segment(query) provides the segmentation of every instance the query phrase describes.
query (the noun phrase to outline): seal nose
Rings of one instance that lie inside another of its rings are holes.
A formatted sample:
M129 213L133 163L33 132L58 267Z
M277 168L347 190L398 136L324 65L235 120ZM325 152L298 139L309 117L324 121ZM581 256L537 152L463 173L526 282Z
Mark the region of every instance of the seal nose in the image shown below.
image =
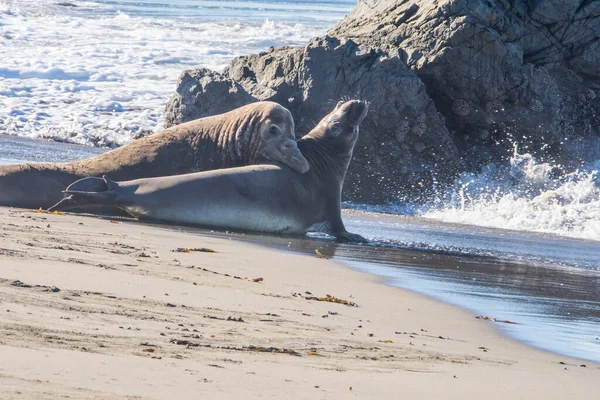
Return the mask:
M360 124L367 114L369 105L368 102L360 100L353 100L348 103L348 110L347 110L349 117L350 123L355 126L357 126Z
M293 169L303 174L307 172L310 168L308 162L302 154L299 149L295 140L289 139L281 143L280 149L283 159L282 161Z

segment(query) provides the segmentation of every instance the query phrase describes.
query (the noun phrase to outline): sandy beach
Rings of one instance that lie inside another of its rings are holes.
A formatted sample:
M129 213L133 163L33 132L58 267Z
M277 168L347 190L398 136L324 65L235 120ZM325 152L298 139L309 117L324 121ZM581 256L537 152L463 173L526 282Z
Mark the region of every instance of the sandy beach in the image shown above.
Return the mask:
M415 395L419 398L467 399L475 398L506 399L562 398L594 399L600 397L600 365L540 351L498 334L493 322L475 318L473 314L407 291L387 286L375 278L326 259L273 251L233 240L194 235L136 223L81 216L44 214L0 209L0 397L24 399L86 398L299 398L397 398ZM177 248L215 250L178 252Z

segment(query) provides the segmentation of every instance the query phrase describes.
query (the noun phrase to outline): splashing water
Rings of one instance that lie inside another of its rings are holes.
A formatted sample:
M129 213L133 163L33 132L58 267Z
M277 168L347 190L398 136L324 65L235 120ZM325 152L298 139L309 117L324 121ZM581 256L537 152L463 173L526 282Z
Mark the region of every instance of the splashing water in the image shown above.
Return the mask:
M464 173L457 178L452 188L431 203L420 209L419 215L426 218L449 222L509 229L549 233L572 237L596 240L600 240L600 160L569 173L563 172L560 165L552 165L548 163L538 163L531 154L519 154L516 148L507 166L488 165L479 173Z

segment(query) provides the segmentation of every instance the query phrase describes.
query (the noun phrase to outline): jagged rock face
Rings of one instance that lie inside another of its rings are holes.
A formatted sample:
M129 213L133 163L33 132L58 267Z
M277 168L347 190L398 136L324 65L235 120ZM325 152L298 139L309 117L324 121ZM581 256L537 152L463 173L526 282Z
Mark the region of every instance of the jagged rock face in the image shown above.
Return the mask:
M360 0L356 8L329 31L330 35L351 38L359 43L379 47L393 54L398 54L423 81L439 112L443 114L456 144L466 154L469 166L476 167L488 161L496 161L511 151L514 143L542 158L549 158L560 162L577 164L581 155L577 150L582 144L600 136L600 100L595 96L600 87L600 3L588 0L454 0L418 1ZM579 143L570 148L568 143Z
M371 101L370 113L361 126L361 134L348 175L344 198L357 201L379 202L413 197L435 177L443 180L462 168L476 169L489 162L497 162L512 154L514 144L543 160L549 160L573 167L600 155L600 1L590 0L360 0L353 12L329 30L328 37L312 39L305 48L277 47L265 53L235 59L222 75L205 70L195 70L183 75L176 94L168 106L168 124L226 111L253 100L273 100L289 108L294 116L299 134L307 133L343 96Z
M297 136L302 136L315 127L319 120L333 109L339 99L356 98L370 102L369 113L360 126L361 132L346 179L343 199L364 202L375 202L403 198L408 194L414 194L431 184L434 179L442 179L461 169L460 158L441 117L437 112L421 81L400 59L372 49L360 49L355 42L326 37L314 39L304 48L275 48L264 54L236 58L218 79L213 74L210 78L221 82L230 79L240 84L245 93L230 94L229 99L244 100L248 94L255 99L275 101L287 107L295 118ZM201 81L205 76L199 71L194 73Z

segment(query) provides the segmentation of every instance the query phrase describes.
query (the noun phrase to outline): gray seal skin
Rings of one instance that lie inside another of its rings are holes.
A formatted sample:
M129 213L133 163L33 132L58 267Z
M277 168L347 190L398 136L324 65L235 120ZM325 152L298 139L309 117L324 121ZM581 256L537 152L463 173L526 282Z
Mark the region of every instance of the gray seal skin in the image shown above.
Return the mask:
M108 175L117 180L124 180L181 174L225 168L259 164L274 161L283 163L300 173L305 173L309 168L307 160L303 157L296 144L294 122L289 110L274 102L256 102L226 113L188 122L135 141L127 145L93 158L69 163L32 163L0 166L0 205L30 208L48 208L62 199L65 187L74 181L83 177Z
M358 126L367 113L367 103L354 100L341 103L309 133L298 141L298 146L310 165L309 172L301 174L281 164L259 165L166 177L141 179L116 183L107 177L82 179L69 186L65 192L67 197L51 210L62 210L89 205L114 205L139 218L181 224L188 224L227 229L288 234L303 234L310 230L327 233L342 241L366 241L361 236L346 231L341 216L341 196L343 183L358 135Z

